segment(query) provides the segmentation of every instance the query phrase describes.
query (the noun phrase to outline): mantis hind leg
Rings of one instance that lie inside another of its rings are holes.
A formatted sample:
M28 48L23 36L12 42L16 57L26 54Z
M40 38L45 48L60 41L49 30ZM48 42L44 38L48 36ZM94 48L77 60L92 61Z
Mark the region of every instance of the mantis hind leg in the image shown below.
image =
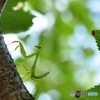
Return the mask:
M50 72L46 72L46 73L39 75L40 76L33 75L30 77L37 79L42 78L48 75Z

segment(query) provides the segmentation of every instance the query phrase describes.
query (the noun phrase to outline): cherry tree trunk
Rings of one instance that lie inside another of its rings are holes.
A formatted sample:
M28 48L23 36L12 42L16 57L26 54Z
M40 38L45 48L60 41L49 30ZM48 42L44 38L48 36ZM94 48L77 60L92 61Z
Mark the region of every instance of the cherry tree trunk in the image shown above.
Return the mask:
M4 41L4 39L1 33L2 33L0 29L0 100L34 100L34 96L33 98L32 96L28 91L24 85L22 80L17 71L16 67L12 58L10 54ZM2 13L4 9L5 5L7 2L7 0L0 0L0 16L2 16ZM14 0L11 1L14 2Z
M26 88L23 83L22 79L20 78L19 74L16 69L16 67L12 58L10 54L4 41L4 39L1 33L1 30L0 32L0 100L34 100L34 99L31 94L29 94L28 90Z

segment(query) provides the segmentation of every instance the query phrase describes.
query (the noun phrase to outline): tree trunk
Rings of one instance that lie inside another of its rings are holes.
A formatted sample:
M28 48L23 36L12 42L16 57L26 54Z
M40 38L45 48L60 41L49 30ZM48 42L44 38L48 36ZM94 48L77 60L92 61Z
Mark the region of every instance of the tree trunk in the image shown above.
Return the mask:
M29 94L29 93L25 86L24 85L22 80L19 75L19 74L16 69L16 67L12 58L10 54L4 41L4 39L1 33L1 30L0 33L0 100L34 100L34 96L33 98L31 94Z
M24 85L22 80L17 71L16 67L12 58L10 54L4 41L3 37L1 33L1 29L0 32L0 100L34 100L34 96L33 98L32 96L28 91ZM5 5L7 2L7 0L0 0L0 16L1 16L4 9Z

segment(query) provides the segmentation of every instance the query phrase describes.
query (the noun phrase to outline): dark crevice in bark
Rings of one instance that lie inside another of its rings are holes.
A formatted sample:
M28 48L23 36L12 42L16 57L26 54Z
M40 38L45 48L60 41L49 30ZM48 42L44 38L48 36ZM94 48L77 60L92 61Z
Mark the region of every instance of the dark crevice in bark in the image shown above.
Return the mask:
M1 33L1 30L0 32L0 100L34 100L34 99L30 93L28 91L24 85L22 80L17 71L16 67L12 58L10 54L4 41L4 39Z

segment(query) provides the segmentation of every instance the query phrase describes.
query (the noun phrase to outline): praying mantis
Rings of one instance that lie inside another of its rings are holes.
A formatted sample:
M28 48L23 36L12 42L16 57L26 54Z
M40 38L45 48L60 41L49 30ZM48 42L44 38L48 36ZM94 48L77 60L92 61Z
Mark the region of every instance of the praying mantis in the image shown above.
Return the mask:
M42 78L48 75L49 73L50 72L46 72L38 76L35 74L36 65L39 53L39 51L41 48L41 46L34 46L39 50L35 53L32 53L28 55L27 55L22 43L19 41L14 41L11 43L15 43L16 42L20 44L14 49L16 50L19 46L20 50L20 51L22 55L25 59L28 59L34 56L36 56L34 61L31 67L31 69L25 76L28 74L32 74L30 75L31 79L34 79L32 80Z

